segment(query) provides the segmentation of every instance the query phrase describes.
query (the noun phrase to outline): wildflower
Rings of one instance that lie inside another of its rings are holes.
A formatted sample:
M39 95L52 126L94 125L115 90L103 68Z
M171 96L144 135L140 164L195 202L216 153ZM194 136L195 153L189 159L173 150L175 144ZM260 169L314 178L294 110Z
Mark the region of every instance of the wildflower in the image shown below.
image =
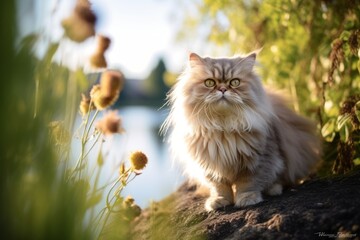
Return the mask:
M98 110L102 110L110 106L115 103L115 102L118 98L122 87L122 81L123 77L120 72L114 71L107 71L102 74L102 76L100 82L100 84L96 85L94 85L90 93L90 95L95 106Z
M108 99L104 99L101 94L101 88L99 84L93 86L90 92L90 95L91 99L95 106L97 110L102 110L110 106L111 105L109 100Z
M90 61L91 65L96 68L105 68L107 67L107 63L104 54L106 50L107 50L110 45L111 41L110 38L100 35L98 35L98 46L96 52L91 56Z
M116 97L115 102L118 97L120 92L122 89L122 81L123 77L121 73L117 71L107 71L103 73L100 81L101 91L104 97L109 97L114 98Z
M102 93L101 89L100 84L96 84L98 85L94 85L90 93L91 98L93 103L96 108L96 109L101 110L105 109L109 107L117 100L118 96L114 97L104 96Z
M131 220L140 215L141 213L141 209L135 202L134 198L133 198L130 196L128 196L123 202L123 208L124 212L123 212L125 217L130 220Z
M107 66L107 62L106 60L103 52L97 52L93 54L90 58L90 63L92 67L97 68L106 68Z
M78 0L78 1L71 16L67 18L62 21L62 25L65 31L66 36L72 40L76 42L82 42L88 38L95 35L95 28L96 16L90 8L90 3L86 0Z
M98 35L98 51L104 52L105 51L109 48L111 42L110 38L107 37L102 35Z
M127 196L124 201L124 205L126 206L130 206L134 204L135 202L134 198L130 196Z
M125 131L124 130L121 125L121 119L118 115L117 111L109 111L101 120L97 122L96 127L96 129L106 135L111 135L117 133L122 133Z
M81 100L79 108L81 113L83 116L87 114L90 111L95 109L95 107L92 103L90 108L90 105L91 99L84 94L82 94L82 100Z
M146 155L140 151L136 151L138 152L133 152L130 157L130 161L132 169L136 171L140 171L140 170L144 169L148 161L148 159Z

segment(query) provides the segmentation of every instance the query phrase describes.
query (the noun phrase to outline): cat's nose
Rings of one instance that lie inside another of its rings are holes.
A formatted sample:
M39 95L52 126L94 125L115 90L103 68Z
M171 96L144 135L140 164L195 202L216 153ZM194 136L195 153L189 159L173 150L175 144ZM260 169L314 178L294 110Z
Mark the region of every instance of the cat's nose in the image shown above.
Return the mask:
M220 87L217 89L223 93L223 94L227 91L226 87Z

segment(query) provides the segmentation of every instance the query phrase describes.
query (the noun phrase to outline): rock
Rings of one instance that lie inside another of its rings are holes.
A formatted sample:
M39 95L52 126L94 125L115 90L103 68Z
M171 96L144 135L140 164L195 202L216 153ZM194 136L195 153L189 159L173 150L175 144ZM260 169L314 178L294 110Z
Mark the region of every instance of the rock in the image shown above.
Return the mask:
M241 239L308 239L329 238L325 236L348 237L345 239L360 239L359 225L360 221L360 168L347 175L310 180L300 185L284 191L283 195L271 197L265 196L264 201L255 205L240 209L230 206L218 211L207 213L204 209L205 195L199 195L195 186L185 183L174 193L162 201L154 203L139 216L132 224L132 230L130 238L137 239L208 239L213 240L224 239L228 240Z

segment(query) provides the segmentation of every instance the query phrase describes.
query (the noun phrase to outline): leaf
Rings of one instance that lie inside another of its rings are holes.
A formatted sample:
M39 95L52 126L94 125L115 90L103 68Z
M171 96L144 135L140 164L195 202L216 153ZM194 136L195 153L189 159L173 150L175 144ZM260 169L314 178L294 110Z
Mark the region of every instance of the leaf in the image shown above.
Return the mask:
M59 43L53 43L51 44L50 44L46 52L44 59L44 61L48 63L49 65L51 61L57 50L59 46Z
M355 105L355 114L359 122L360 120L360 101L358 101Z
M339 131L340 136L340 140L344 142L347 142L349 140L350 134L352 128L350 123L346 123Z
M340 36L340 39L347 41L348 41L349 38L351 34L350 31L345 30L345 31L342 32Z
M327 142L332 142L336 134L336 120L333 118L332 118L322 127L321 131L322 135Z
M100 167L101 166L104 164L104 159L101 151L100 150L97 158L97 163Z
M34 33L35 34L30 34L23 38L20 43L20 49L33 49L33 48L37 42L39 38L39 35Z
M347 113L339 116L338 115L337 122L337 129L340 130L344 125L348 123L351 118L351 115Z

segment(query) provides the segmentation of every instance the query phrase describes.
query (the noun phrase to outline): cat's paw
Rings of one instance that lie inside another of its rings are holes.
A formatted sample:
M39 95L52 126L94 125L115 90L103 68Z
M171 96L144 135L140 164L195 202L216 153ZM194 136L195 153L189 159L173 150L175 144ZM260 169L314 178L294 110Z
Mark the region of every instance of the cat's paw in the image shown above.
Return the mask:
M221 196L216 196L218 197L211 197L206 200L205 204L205 208L207 211L211 211L227 206L232 204L232 202L225 198Z
M248 192L245 192L238 194L235 200L235 207L237 207L238 208L256 204L262 201L263 200L260 192L256 191L252 191Z
M269 187L266 191L266 195L267 194L271 196L275 196L283 194L282 193L282 189L283 191L282 185L278 183L273 184L270 188Z

